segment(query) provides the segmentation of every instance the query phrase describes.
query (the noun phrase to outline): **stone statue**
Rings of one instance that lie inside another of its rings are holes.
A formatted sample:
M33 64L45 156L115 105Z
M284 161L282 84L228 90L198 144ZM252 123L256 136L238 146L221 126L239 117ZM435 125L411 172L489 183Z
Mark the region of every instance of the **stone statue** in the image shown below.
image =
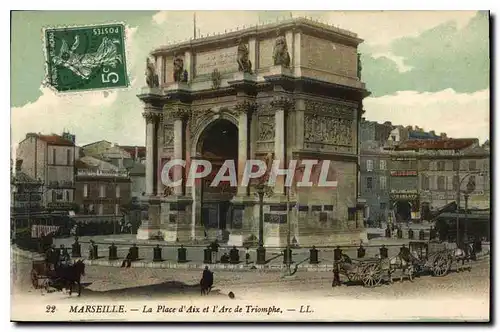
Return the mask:
M146 72L145 73L146 79L146 83L149 88L158 88L159 86L159 80L158 75L156 72L156 68L155 66L150 59L151 58L147 58Z
M220 87L222 79L222 77L220 73L217 68L215 68L212 73L211 76L212 83L212 87L213 89L217 89Z
M183 65L184 67L184 61L182 57L180 56L174 56L173 67L174 67L173 72L174 83L175 82L187 82L187 75L184 74L185 71Z
M290 66L290 56L288 52L286 39L285 36L281 35L280 34L278 30L278 36L275 42L275 43L273 51L273 55L274 65L276 66L280 65L284 67L289 68Z
M361 79L362 67L361 58L361 54L359 53L357 53L357 75L358 79Z
M250 60L249 59L249 51L247 45L240 39L238 42L237 56L238 70L243 72L246 73L252 74L252 65Z

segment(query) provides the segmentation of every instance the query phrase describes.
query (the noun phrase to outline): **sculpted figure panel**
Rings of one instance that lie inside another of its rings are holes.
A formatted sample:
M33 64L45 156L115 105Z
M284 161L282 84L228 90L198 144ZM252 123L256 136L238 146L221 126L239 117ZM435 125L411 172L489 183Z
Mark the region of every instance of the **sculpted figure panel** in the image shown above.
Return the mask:
M273 140L275 135L275 121L273 117L271 116L266 116L262 115L258 117L258 140L261 141L266 141Z
M240 39L238 42L237 56L238 70L242 72L252 74L252 64L249 58L249 50L247 44Z
M147 57L146 70L145 74L146 76L146 83L149 88L155 88L159 87L159 78L156 69L156 67L149 57L148 59Z
M280 65L284 67L289 68L290 66L290 56L288 50L286 39L284 35L280 35L279 31L277 32L278 36L276 40L275 39L275 43L273 51L273 58L274 64L275 66Z
M352 120L348 119L336 118L329 116L313 114L309 113L304 116L304 123L305 127L304 134L304 139L306 142L317 143L321 143L335 145L352 146L353 142L352 137Z

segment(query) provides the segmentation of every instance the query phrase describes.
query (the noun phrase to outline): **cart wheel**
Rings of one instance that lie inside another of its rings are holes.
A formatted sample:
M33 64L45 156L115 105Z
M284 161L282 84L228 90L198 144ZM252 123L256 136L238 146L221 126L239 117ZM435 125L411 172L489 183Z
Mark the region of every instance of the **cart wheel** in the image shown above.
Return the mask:
M377 266L371 266L370 268L365 270L365 273L363 277L363 282L365 287L374 287L379 286L382 280L381 269Z
M433 267L433 272L434 276L438 276L439 277L444 276L448 273L451 263L451 259L448 257L444 257L435 261Z
M32 284L35 289L37 289L39 288L38 281L38 274L33 268L31 271L31 278Z

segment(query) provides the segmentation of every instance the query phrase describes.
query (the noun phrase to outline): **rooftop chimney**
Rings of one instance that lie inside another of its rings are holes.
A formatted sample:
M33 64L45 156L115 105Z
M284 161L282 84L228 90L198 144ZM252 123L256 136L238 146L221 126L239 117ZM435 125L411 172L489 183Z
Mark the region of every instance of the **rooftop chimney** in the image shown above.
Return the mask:
M39 134L35 133L30 132L32 133L27 133L26 136L26 138L34 137L38 137L38 135Z
M16 164L15 168L17 174L18 171L21 171L23 160L21 159L16 159Z

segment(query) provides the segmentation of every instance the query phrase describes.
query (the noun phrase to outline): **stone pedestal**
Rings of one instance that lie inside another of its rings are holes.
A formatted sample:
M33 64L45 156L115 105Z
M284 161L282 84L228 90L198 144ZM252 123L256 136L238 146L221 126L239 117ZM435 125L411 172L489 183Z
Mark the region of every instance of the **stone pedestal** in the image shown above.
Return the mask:
M233 205L233 218L232 223L233 227L231 230L229 235L228 246L243 246L245 243L252 235L258 238L258 199L251 196L236 195L231 202ZM257 214L257 220L255 217Z
M192 199L188 197L178 196L169 196L164 201L165 210L162 216L163 220L162 225L162 231L165 241L170 242L177 242L177 241L185 243L193 241L192 234L192 220L191 216L192 210L191 203L192 205Z
M159 231L161 233L160 219L161 209L159 203L155 197L152 196L148 198L149 209L148 214L148 220L142 220L141 225L138 230L136 238L139 240L148 240L158 235Z
M166 85L165 91L169 92L170 91L176 91L180 90L185 91L189 91L190 89L190 87L188 83L186 82L174 82L176 83L172 83L167 86Z
M279 75L286 76L293 76L293 72L292 69L281 66L273 66L269 68L269 70L268 75L271 76Z

